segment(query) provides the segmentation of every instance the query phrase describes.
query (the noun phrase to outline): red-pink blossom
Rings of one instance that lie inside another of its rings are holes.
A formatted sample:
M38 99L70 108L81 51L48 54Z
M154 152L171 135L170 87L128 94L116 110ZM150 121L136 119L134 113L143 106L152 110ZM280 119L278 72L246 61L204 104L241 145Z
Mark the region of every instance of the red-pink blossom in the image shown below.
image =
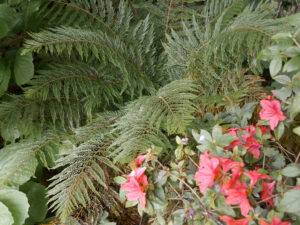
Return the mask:
M254 138L251 134L246 134L242 135L242 137L245 142L244 147L247 147L247 151L248 153L253 155L254 157L258 159L260 155L260 150L258 150L262 147L261 146L258 141L258 140Z
M249 172L243 172L244 174L245 175L249 177L251 181L251 187L254 187L257 181L261 179L265 179L272 180L272 178L268 175L259 173L257 170L253 170Z
M137 167L141 164L143 163L147 156L148 155L140 155L140 157L139 155L135 161L135 166Z
M247 217L248 218L238 219L237 220L232 218L228 216L220 216L220 219L225 222L228 224L226 225L248 225L251 218Z
M261 225L291 225L291 222L287 221L281 221L280 218L274 217L273 216L272 221L271 223L268 223L261 219L260 220Z
M260 114L260 118L263 120L267 120L270 121L270 126L271 130L274 130L276 126L277 126L279 121L283 121L286 118L281 110L281 106L279 101L277 100L271 100L265 99L267 100L261 100L260 103L261 107L262 105L262 109L259 114Z
M247 189L228 189L230 190L226 190L226 193L227 197L225 201L226 204L234 205L236 204L240 204L241 214L245 217L252 208L247 197Z
M146 203L146 196L145 189L147 188L148 184L147 176L144 174L146 169L146 167L141 167L143 168L137 168L132 171L127 177L127 182L121 185L121 188L127 192L126 196L127 200L131 201L134 200L138 200L138 198L142 209L145 209Z
M273 199L272 200L272 195L276 181L274 181L270 183L264 182L262 182L262 201L269 203L272 206L274 206Z
M194 180L198 181L198 184L200 188L200 193L204 193L206 189L212 187L216 179L220 173L220 164L218 159L216 158L210 158L210 153L209 155L207 150L204 154L200 155L200 165L197 172L196 171Z

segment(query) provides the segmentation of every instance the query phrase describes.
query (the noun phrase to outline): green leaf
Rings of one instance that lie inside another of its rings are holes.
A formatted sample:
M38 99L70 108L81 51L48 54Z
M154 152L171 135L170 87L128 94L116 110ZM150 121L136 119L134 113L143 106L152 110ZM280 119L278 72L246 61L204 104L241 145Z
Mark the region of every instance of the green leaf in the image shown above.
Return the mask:
M29 212L30 220L34 222L41 222L45 219L48 209L47 205L48 199L46 196L47 194L46 188L43 185L30 181L20 187L20 191L26 193L30 205Z
M237 139L238 138L230 134L223 134L225 135L218 136L216 139L216 143L217 145L222 147L229 146L231 142Z
M10 69L8 65L6 65L5 61L2 59L0 59L0 96L2 96L6 91L7 90L11 75L11 73Z
M0 20L0 39L6 36L6 35L9 31L9 28L6 22L2 20Z
M298 13L293 15L292 15L287 18L287 22L290 24L295 26L298 27L300 26L300 14Z
M28 216L28 212L29 206L27 198L25 194L19 191L11 189L3 189L1 190L0 191L0 202L1 202L8 208L14 219L14 225L23 225L25 221L25 220Z
M127 180L127 179L121 176L118 176L114 178L114 181L118 184L120 185L126 182Z
M284 176L291 177L296 177L300 175L300 168L296 166L287 166L289 167L285 167L282 171L282 173Z
M282 136L284 134L285 126L284 128L284 123L282 122L281 121L277 127L276 127L274 131L276 139L279 140Z
M288 72L292 72L300 69L300 56L297 56L291 59L286 63L284 67L284 71Z
M223 131L222 133L222 127L217 124L217 125L214 126L212 130L212 135L214 139L218 138L218 137L222 136Z
M16 83L20 86L26 83L33 77L34 73L34 69L33 58L32 53L29 52L24 55L21 55L22 48L19 50L18 51L15 59L14 68L14 74Z
M222 195L218 195L215 201L216 201L216 210L222 214L225 214L231 217L235 217L236 216L235 212L231 206L226 204L225 203L225 197Z
M299 126L295 128L293 130L294 133L300 136L300 126Z
M296 115L300 112L300 93L298 93L293 100L290 111L290 115L291 119L294 119Z
M14 220L8 208L1 202L0 203L0 220L2 225L12 225L14 222Z
M285 193L282 199L279 204L278 209L281 211L291 213L299 213L300 211L300 190L296 189L297 190L292 190Z
M132 207L138 204L138 201L136 200L132 201L126 201L125 207L127 208Z
M274 58L273 58L270 64L270 68L269 66L271 76L274 77L281 69L282 65L282 61L281 57L277 56Z
M289 77L286 75L278 75L272 78L274 79L274 80L281 84L287 84L292 82L290 78L291 77Z

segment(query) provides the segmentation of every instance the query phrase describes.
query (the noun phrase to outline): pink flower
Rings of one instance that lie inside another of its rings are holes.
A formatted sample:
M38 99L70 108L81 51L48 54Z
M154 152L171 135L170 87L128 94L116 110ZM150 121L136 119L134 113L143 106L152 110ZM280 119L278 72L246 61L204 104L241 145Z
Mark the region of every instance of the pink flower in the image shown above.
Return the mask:
M234 168L236 168L244 166L244 163L242 162L238 162L230 160L232 159L224 158L218 158L223 170L223 174L225 174L230 170Z
M226 195L228 195L225 201L226 204L234 205L236 204L240 204L241 214L245 217L252 208L247 197L247 189L228 189L230 190L226 190Z
M265 222L264 220L260 219L261 225L291 225L291 222L285 221L281 222L280 218L274 217L272 218L272 222L270 223Z
M251 218L247 217L249 218L245 218L236 220L230 217L226 216L220 216L220 219L225 222L228 224L226 225L248 225Z
M207 150L205 153L205 154L200 155L200 167L199 167L197 172L196 172L194 180L198 181L198 184L200 188L200 192L203 194L207 188L208 188L212 187L216 178L217 178L221 171L220 170L220 164L218 159L216 158L214 158L210 159L208 152Z
M261 107L262 105L262 109L259 114L260 114L260 118L263 120L269 120L270 122L270 126L271 130L274 130L276 126L277 126L279 121L283 121L286 118L281 110L281 106L279 101L277 100L271 100L267 98L266 100L261 100L260 103Z
M132 171L127 177L127 182L121 185L121 188L127 192L126 198L130 201L135 200L139 200L141 207L141 208L145 210L146 202L146 193L144 192L148 185L148 182L147 177L144 173L146 169L146 167L142 167L144 168L137 168Z
M140 157L139 155L135 161L135 166L137 167L141 164L143 163L147 156L148 155L140 155Z
M248 147L247 152L248 150L248 153L253 155L254 157L258 159L260 155L260 150L259 150L261 146L258 142L257 139L256 139L250 134L246 134L242 135L242 137L245 142L244 147Z
M264 182L262 182L262 199L263 201L268 203L272 206L274 206L273 199L272 200L272 195L276 181L274 181L270 183Z
M259 173L257 170L253 170L249 172L243 172L244 174L250 178L251 182L251 187L254 187L257 181L261 179L266 179L271 180L273 179L269 176L268 175Z

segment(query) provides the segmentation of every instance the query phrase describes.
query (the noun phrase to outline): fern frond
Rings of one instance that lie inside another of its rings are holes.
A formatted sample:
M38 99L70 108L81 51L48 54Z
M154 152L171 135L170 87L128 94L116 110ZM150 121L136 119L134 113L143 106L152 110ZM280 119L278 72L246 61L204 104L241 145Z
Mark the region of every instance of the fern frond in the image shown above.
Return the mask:
M69 103L69 99L75 98L76 99L81 99L85 104L85 111L90 115L92 110L94 109L96 105L101 106L101 110L105 109L107 105L112 105L116 102L121 102L122 98L120 94L122 82L118 77L112 78L106 75L104 69L99 70L99 69L92 66L88 63L77 62L75 63L50 65L47 69L40 71L38 75L28 84L32 86L25 88L25 96L26 98L47 100L49 98L55 98L59 101ZM89 99L98 98L94 103Z
M174 81L158 90L156 94L151 96L142 97L126 106L125 115L116 122L114 131L118 133L119 135L112 145L112 147L119 146L114 153L116 161L127 162L133 159L137 155L153 145L166 148L170 148L170 144L165 131L168 135L176 133L180 133L184 134L186 126L190 123L193 118L192 114L195 110L193 101L196 97L195 93L196 91L195 84L190 80L177 80L179 81Z
M252 6L247 7L229 23L225 27L223 21L225 13L213 24L207 23L205 32L202 32L198 23L194 20L193 28L188 28L184 23L183 30L180 34L173 31L171 36L168 36L168 44L164 45L168 59L167 66L168 74L170 74L172 79L183 77L190 77L198 81L200 88L200 92L202 95L228 94L233 89L237 90L239 81L244 79L243 66L246 62L255 74L263 70L260 62L256 60L255 56L265 45L271 41L270 37L276 32L289 29L284 20L280 19L275 20L271 18L270 4L260 4L254 11Z
M74 26L94 30L99 30L103 31L112 36L120 41L127 35L128 29L132 16L131 12L128 8L127 4L123 1L120 2L118 10L113 7L113 1L109 0L99 0L95 1L83 0L74 0L70 2L66 0L45 0L42 9L38 12L44 17L47 22L56 26L64 25L65 26ZM117 24L115 21L116 17L118 19Z
M123 88L125 89L129 84L135 88L141 90L146 89L149 91L153 88L153 84L151 81L155 75L155 62L153 58L154 50L152 50L153 32L147 19L136 25L129 37L129 42L134 43L130 45L125 45L115 39L113 39L101 32L95 32L88 30L76 29L69 27L65 27L55 28L32 35L33 40L26 40L25 47L29 51L40 52L42 49L52 54L60 54L65 51L70 56L71 54L78 53L82 59L83 58L88 59L92 55L101 60L102 63L115 68L115 73L123 75L124 84Z
M50 189L48 193L51 196L50 201L52 204L51 209L52 207L64 222L70 214L80 205L86 207L91 201L89 192L99 196L98 190L96 189L95 182L101 185L105 188L107 188L107 178L105 173L106 167L118 171L120 170L107 158L107 153L106 148L111 144L114 138L105 127L101 129L101 135L81 144L77 147L75 147L64 153L62 158L58 162L55 168L64 167L64 169L58 174L50 179L54 181L49 186Z
M78 127L81 119L86 113L81 104L79 99L69 99L68 104L64 98L59 101L54 97L53 98L49 98L44 101L41 99L27 99L20 95L10 95L8 101L0 103L0 128L1 136L7 141L14 142L18 138L25 138L23 137L31 138L38 137L43 131L45 129L66 128Z

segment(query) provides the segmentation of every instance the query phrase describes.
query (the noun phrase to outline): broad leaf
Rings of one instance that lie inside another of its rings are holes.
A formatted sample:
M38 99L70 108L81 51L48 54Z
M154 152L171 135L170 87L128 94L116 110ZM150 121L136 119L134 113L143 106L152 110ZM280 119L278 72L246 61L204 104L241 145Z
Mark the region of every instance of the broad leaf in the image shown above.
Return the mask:
M21 48L17 53L15 60L14 69L14 74L16 83L20 86L26 83L33 77L34 73L34 69L33 58L32 53L29 52L24 55L21 55L21 50L22 52Z
M290 177L296 177L300 175L300 168L295 166L289 166L287 167L282 170L282 174L285 176Z
M46 196L47 192L45 187L43 185L30 181L20 187L20 191L26 193L30 205L29 212L30 220L34 222L42 222L45 218L48 210L47 203L48 199Z
M299 213L300 211L300 190L296 189L298 190L292 190L285 193L281 201L280 202L278 207L280 211L291 213Z
M0 203L0 220L2 225L12 225L14 223L14 219L13 219L12 215L7 207L1 202Z
M12 189L3 189L1 190L0 191L0 202L2 202L9 210L14 220L14 225L23 225L25 221L25 220L28 216L28 212L29 206L27 198L25 194L19 191Z
M298 93L293 100L290 111L291 119L294 119L296 115L300 112L300 93Z
M270 64L270 73L272 77L276 75L281 70L282 64L282 59L278 56L277 56L273 59L272 60Z

